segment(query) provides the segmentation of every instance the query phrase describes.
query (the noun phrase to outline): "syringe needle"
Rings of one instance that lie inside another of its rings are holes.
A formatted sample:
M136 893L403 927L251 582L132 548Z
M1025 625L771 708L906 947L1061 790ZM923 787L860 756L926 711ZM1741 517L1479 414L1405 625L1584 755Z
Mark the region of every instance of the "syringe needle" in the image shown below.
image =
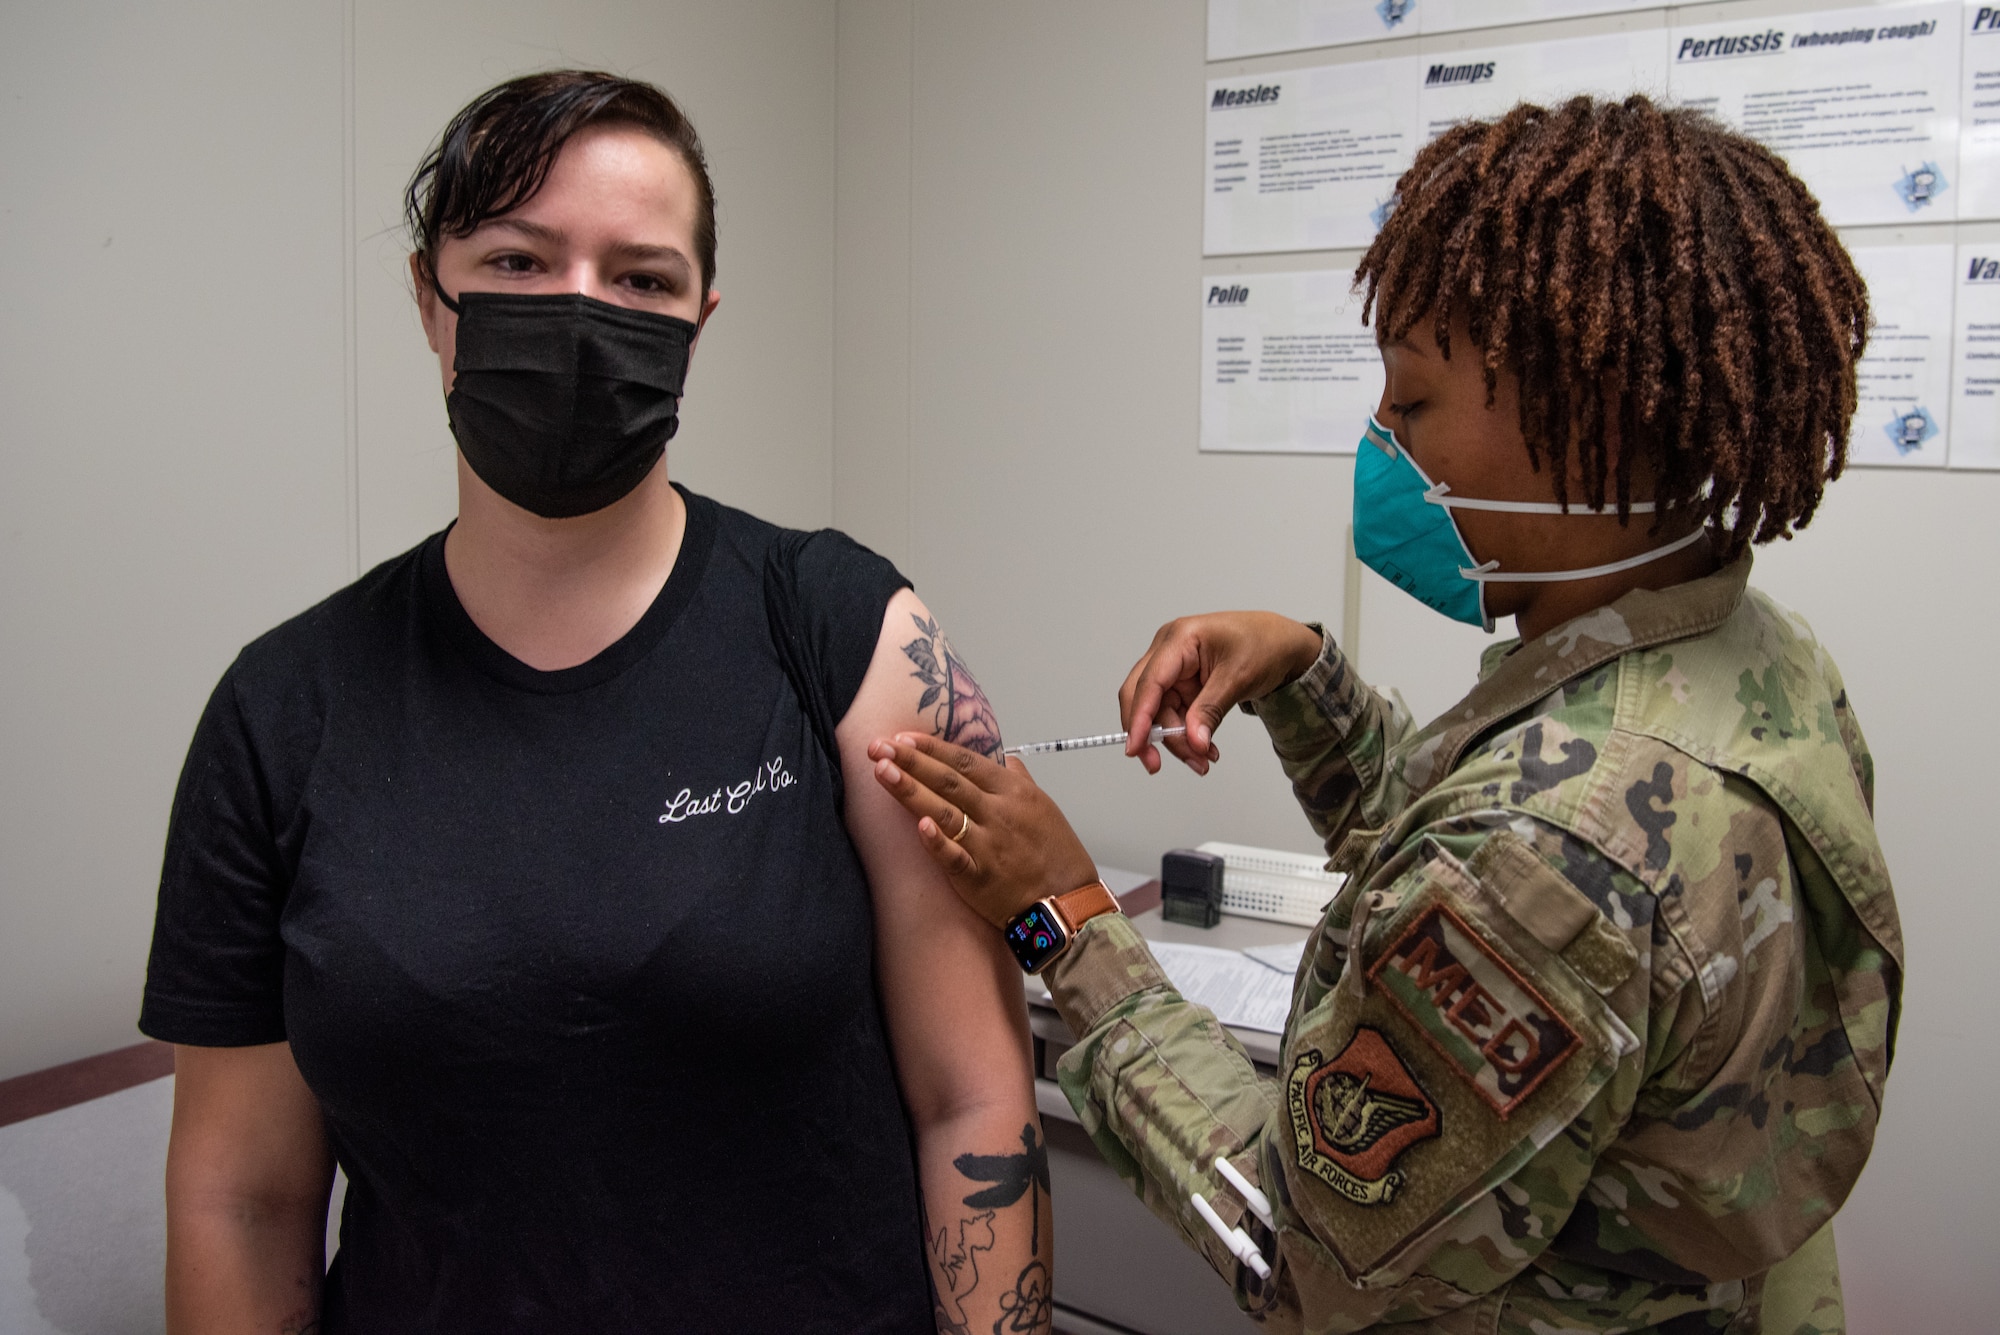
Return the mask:
M1036 742L1005 748L1004 754L1017 755L1068 751L1126 744L1130 735L1126 731L1095 735ZM1155 744L1166 738L1185 736L1186 726L1177 725L1170 727L1153 727L1147 735L1148 741Z

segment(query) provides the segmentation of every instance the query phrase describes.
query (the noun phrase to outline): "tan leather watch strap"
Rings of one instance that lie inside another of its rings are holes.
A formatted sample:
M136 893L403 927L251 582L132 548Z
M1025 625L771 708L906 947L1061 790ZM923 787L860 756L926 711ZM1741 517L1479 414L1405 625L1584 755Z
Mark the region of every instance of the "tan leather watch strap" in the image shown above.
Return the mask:
M1071 936L1089 919L1107 912L1114 913L1121 911L1118 902L1100 879L1063 895L1051 897L1051 901L1060 915L1066 929Z

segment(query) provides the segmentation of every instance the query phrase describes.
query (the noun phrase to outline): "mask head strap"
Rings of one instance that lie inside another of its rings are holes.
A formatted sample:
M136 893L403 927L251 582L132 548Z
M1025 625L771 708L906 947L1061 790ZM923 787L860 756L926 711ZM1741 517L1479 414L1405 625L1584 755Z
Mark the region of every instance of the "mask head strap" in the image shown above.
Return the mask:
M1492 500L1460 497L1453 494L1448 483L1436 482L1430 485L1423 498L1426 502L1448 510L1459 509L1518 514L1601 515L1614 513L1611 507L1587 507L1546 502ZM1392 430L1383 424L1371 412L1363 439L1392 457L1407 453L1396 439ZM1629 503L1628 512L1635 514L1656 512L1656 504L1650 500Z
M1449 509L1460 509L1507 513L1572 515L1579 514L1591 516L1616 514L1613 507L1567 506L1552 502L1501 501L1458 497L1452 494L1448 484L1440 482L1433 485L1423 498L1428 502ZM1657 507L1653 501L1630 502L1628 509L1630 513L1653 513Z
M1706 527L1698 526L1676 541L1622 560L1584 569L1546 572L1505 572L1498 569L1498 560L1492 560L1475 567L1461 568L1458 573L1465 579L1483 583L1496 582L1515 583L1519 582L1538 583L1579 581L1617 573L1644 565L1686 548L1707 535Z

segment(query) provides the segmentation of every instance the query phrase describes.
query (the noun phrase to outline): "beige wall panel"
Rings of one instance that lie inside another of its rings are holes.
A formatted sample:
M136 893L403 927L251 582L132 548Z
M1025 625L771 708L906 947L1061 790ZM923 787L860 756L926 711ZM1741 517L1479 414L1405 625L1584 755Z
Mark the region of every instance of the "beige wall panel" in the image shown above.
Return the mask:
M0 287L0 664L0 1078L137 1041L137 1017L169 799L198 711L241 644L340 585L349 572L342 255L342 5L272 5L247 0L195 0L170 6L78 2L10 6L0 50Z
M433 359L425 345L408 284L399 199L410 174L453 112L486 88L518 73L565 66L598 67L660 84L683 105L702 134L718 196L718 308L695 355L679 431L667 463L676 480L777 522L818 527L832 521L833 10L832 0L689 0L639 5L617 0L452 0L416 5L356 0L356 172L361 548L364 568L403 550L448 521L455 511L454 451Z
M914 0L842 0L838 7L838 64L834 374L834 522L851 535L902 565L910 559L911 83Z

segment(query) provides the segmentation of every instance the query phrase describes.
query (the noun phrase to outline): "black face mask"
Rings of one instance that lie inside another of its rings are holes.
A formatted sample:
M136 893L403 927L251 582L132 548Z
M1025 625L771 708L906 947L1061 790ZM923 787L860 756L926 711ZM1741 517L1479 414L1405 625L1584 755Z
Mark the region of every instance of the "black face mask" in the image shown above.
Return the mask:
M548 295L463 293L456 302L439 291L440 299L458 315L454 387L446 399L450 423L460 449L475 473L504 498L544 518L566 518L601 510L631 492L651 472L677 428L677 407L697 326L683 319L619 307L578 294Z

